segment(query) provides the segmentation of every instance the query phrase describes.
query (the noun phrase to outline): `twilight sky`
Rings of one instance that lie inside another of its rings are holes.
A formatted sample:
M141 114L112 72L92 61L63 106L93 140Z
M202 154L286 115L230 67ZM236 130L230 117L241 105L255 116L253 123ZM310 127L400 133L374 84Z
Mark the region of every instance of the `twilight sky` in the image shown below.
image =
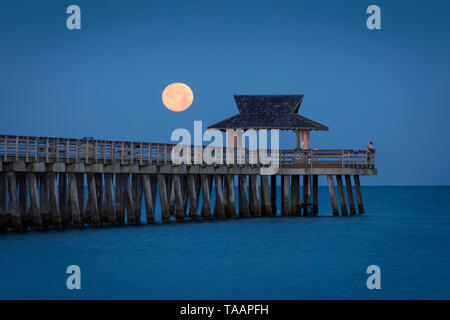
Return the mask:
M450 3L446 1L243 1L100 1L96 0L20 1L2 0L0 11L0 134L70 137L92 136L101 139L117 139L169 143L172 130L178 128L193 129L193 120L203 120L204 127L237 113L232 94L285 94L301 93L305 96L299 113L330 127L330 132L312 132L311 143L312 148L365 148L369 140L374 139L377 152L378 177L364 178L363 184L450 184L449 111L450 57ZM163 88L173 82L185 82L194 92L194 104L186 111L178 113L167 110L160 101ZM82 30L69 31L66 27L66 9L71 3L81 6ZM381 7L382 30L368 30L365 23L367 16L365 10L371 3ZM295 133L283 133L281 147L286 148L295 147Z

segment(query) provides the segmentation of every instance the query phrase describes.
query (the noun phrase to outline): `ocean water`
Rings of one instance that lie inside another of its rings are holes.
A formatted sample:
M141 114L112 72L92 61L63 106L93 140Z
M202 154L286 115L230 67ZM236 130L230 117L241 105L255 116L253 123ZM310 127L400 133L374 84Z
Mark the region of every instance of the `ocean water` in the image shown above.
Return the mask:
M94 228L75 230L32 232L24 234L9 233L0 235L0 299L450 299L450 187L362 187L366 214L354 217L332 217L327 187L319 187L319 218L288 217L237 219L224 221L171 223L163 225L152 225ZM374 264L381 268L381 290L368 290L366 286L367 267ZM81 269L81 290L68 290L66 268L70 265L78 265Z

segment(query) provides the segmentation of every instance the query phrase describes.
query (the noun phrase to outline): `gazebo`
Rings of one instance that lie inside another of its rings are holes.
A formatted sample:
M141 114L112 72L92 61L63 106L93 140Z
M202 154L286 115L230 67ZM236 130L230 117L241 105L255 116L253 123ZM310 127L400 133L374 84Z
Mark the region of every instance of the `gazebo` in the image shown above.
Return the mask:
M245 130L250 129L258 130L265 129L293 130L296 134L297 138L297 149L305 150L310 149L310 132L313 130L327 131L328 127L298 114L304 95L302 94L296 94L292 95L234 95L235 100L239 113L233 116L208 127L208 128L213 129L225 130L230 129L241 129ZM240 148L241 140L235 138L235 143Z

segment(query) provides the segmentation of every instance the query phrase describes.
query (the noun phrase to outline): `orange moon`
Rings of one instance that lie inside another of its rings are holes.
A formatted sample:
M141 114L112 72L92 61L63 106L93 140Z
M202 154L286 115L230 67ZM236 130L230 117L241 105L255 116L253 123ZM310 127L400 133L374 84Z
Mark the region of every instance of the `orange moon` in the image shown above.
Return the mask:
M190 107L193 101L193 93L189 86L183 83L172 83L165 88L162 94L162 102L168 109L176 112L180 112L185 110Z

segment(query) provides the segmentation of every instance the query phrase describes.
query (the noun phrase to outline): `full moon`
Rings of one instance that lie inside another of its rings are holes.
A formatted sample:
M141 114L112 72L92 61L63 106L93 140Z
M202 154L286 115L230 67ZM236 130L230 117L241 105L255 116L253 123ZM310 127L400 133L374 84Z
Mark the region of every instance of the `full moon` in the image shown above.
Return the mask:
M190 107L193 101L193 93L189 86L183 83L172 83L165 88L162 94L162 102L168 109L176 112L180 112L185 110Z

